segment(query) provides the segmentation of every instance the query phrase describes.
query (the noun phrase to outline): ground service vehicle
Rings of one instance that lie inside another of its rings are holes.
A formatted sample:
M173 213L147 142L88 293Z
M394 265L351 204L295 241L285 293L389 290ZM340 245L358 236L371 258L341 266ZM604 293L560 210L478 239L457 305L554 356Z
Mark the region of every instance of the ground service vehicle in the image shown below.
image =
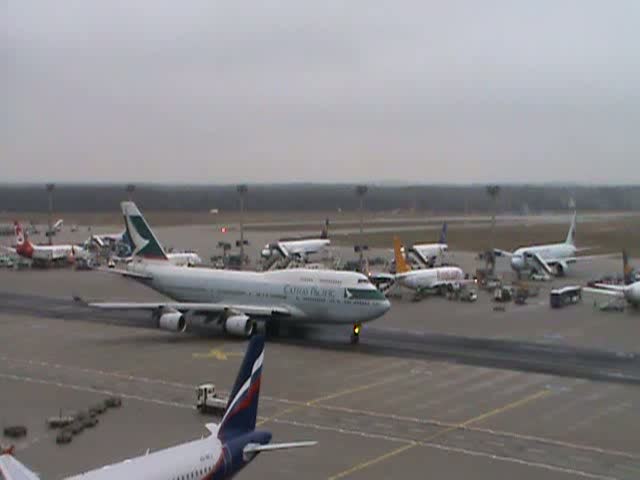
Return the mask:
M228 399L220 396L216 393L214 384L208 383L197 386L196 392L196 409L202 413L211 413L223 415L226 409Z
M578 286L567 286L565 287L559 288L551 290L550 295L550 304L551 308L561 308L570 304L575 304L579 302L582 298L582 287Z

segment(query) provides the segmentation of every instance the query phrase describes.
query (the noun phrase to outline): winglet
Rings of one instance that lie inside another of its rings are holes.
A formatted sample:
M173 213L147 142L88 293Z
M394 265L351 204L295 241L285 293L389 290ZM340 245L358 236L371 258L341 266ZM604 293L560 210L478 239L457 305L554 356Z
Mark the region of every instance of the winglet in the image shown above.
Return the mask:
M218 428L217 437L224 442L235 437L255 430L264 354L264 336L258 335L252 338L248 346L245 356L229 398L229 402L222 420Z
M409 266L407 265L405 257L402 252L402 246L400 238L398 236L394 236L393 243L394 241L394 252L396 267L396 273L403 273L407 272L411 270Z

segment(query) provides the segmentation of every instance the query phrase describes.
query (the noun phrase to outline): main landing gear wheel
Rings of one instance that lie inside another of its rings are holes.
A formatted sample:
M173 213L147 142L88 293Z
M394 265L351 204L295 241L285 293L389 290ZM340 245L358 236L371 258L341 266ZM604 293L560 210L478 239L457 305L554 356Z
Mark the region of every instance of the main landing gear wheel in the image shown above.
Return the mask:
M350 341L351 344L358 344L359 342L359 337L361 329L361 325L360 324L357 324L353 325Z

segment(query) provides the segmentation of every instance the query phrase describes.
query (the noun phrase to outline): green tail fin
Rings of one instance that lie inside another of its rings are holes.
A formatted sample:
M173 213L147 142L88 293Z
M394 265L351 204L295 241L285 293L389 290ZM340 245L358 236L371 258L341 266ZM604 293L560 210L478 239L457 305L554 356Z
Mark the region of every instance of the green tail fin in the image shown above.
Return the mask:
M146 259L167 260L166 253L144 218L141 212L133 202L122 202L121 206L125 222L126 230L133 247L133 255Z

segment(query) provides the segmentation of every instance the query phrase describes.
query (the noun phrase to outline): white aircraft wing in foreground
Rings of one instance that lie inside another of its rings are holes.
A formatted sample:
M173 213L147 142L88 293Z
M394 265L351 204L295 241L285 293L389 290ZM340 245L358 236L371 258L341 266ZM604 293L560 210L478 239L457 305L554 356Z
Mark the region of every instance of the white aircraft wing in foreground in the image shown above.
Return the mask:
M39 480L39 476L30 470L12 456L12 452L11 449L4 452L0 456L0 479L5 480Z

